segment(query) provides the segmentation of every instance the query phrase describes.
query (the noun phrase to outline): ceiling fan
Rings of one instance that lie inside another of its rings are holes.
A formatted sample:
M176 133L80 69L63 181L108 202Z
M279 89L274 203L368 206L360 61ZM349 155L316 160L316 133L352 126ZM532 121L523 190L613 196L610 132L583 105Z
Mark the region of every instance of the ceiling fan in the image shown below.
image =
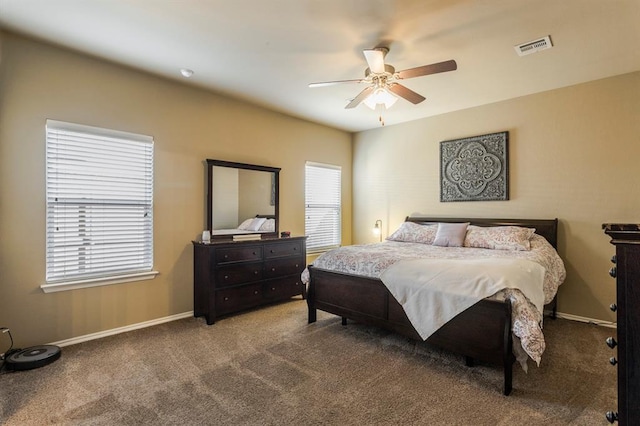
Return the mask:
M381 104L388 108L395 103L397 99L396 95L405 99L414 104L424 101L425 97L400 84L400 81L411 78L456 70L458 65L452 60L417 67L396 72L394 67L384 63L384 58L389 50L385 46L363 51L368 67L365 71L365 79L358 79L310 83L309 87L319 87L347 83L364 83L368 85L360 93L347 104L345 108L349 109L357 107L360 103L364 103L372 109Z

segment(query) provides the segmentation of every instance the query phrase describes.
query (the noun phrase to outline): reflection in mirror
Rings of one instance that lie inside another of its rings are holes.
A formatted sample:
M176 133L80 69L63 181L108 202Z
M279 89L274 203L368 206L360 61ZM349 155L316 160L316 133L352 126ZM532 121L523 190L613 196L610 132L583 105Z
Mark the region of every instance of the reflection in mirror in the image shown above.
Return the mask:
M208 188L207 225L211 232L213 238L229 238L235 235L252 233L271 236L277 235L278 229L279 196L278 191L279 168L207 159Z
M212 205L213 213L213 229L231 229L236 228L248 219L258 216L275 216L275 206L272 199L272 193L273 173L251 170L238 169L222 167L213 167L213 192L214 196Z

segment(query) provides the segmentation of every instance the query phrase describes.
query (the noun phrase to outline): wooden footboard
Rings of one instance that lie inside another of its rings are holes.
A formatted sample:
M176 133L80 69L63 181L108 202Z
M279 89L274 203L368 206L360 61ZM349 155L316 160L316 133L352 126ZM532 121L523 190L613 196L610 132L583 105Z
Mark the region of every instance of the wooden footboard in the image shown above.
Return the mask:
M366 324L376 326L399 333L411 338L421 340L420 336L411 324L402 307L389 292L380 280L320 270L309 266L310 280L307 297L309 323L315 322L317 309L341 316L344 322L347 318ZM509 301L482 300L447 323L426 340L427 342L464 356L468 365L472 365L474 360L502 365L504 369L504 382L503 393L508 396L512 389L512 367L515 359L512 352L511 315L511 305Z

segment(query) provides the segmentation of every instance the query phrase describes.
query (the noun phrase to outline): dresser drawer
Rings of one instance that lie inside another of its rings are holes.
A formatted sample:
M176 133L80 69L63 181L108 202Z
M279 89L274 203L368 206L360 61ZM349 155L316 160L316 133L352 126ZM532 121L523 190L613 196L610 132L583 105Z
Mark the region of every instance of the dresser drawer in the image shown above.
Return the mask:
M304 289L300 276L306 264L306 236L279 238L272 236L264 237L259 240L233 241L227 240L214 240L207 244L194 241L194 316L206 316L207 325L213 324L217 316L230 314L304 294Z
M257 262L255 263L247 263L222 267L221 267L215 271L216 283L217 288L258 281L262 279L262 263Z
M217 249L215 253L215 263L222 264L231 262L252 261L262 260L262 246L251 246L237 247Z
M263 293L265 299L282 299L302 294L302 282L299 275L294 275L286 277L269 280L264 282Z
M293 256L300 255L303 251L302 241L286 241L288 242L273 244L265 244L265 259L275 258L280 257Z
M216 315L221 315L255 306L261 302L262 298L262 290L263 284L259 283L221 290L216 290Z
M289 258L265 261L265 264L263 276L265 278L275 278L288 275L301 274L305 266L305 259L299 257L297 258Z

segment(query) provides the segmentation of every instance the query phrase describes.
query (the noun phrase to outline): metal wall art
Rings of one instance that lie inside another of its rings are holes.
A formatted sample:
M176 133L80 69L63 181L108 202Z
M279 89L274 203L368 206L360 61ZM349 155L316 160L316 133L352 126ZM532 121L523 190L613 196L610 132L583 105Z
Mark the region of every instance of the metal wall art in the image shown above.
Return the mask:
M508 200L508 131L496 133L440 142L440 202L466 201L483 201Z

